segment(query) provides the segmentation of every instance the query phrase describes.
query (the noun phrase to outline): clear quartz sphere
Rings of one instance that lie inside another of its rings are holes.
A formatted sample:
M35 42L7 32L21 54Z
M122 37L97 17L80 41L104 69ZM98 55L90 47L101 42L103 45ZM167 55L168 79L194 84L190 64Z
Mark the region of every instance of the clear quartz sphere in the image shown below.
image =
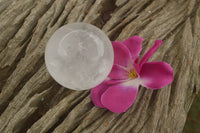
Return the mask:
M47 44L45 51L45 62L48 70L51 76L60 84L65 87L75 90L83 90L90 89L98 85L105 80L110 72L113 65L114 57L113 48L111 43L106 34L96 27L90 24L84 23L71 23L73 24L68 24L60 28L52 35Z

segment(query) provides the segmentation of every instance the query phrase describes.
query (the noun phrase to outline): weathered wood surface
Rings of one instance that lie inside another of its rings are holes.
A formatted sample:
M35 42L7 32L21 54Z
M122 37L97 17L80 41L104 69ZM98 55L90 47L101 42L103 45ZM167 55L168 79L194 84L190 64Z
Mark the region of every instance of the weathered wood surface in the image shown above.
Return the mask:
M21 133L25 132L32 133L44 133L48 132L59 133L71 132L78 133L102 133L106 132L115 133L124 133L128 132L137 133L181 133L183 129L188 111L195 96L200 88L200 0L0 0L0 133ZM151 90L141 87L138 95L134 104L126 113L120 114L115 114L105 109L99 109L92 104L89 91L72 91L62 87L55 82L50 76L46 69L44 62L44 51L46 43L52 34L62 25L74 22L85 22L94 24L100 28L109 36L111 40L123 40L133 35L141 35L144 39L142 55L151 46L156 39L163 39L164 43L150 60L160 60L168 62L174 68L175 78L172 84L160 90Z

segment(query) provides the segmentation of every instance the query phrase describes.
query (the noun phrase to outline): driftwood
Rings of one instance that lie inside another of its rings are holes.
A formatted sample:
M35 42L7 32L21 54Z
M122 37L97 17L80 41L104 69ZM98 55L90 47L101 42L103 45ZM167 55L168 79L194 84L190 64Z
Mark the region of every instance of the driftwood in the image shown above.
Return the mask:
M198 92L200 88L200 0L95 0L0 0L0 133L21 133L25 132L30 133L66 133L70 132L79 133L102 133L106 132L115 133L124 133L128 132L137 133L181 133L183 129L189 109L195 96ZM44 63L44 51L46 43L55 30L65 24L73 22L84 22L93 24L99 27L109 36L111 40L117 40L121 41L133 35L138 35L144 38L142 55L151 47L156 39L160 39L165 40L163 44L152 57L151 60L161 60L169 63L173 67L175 76L174 82L160 90L152 90L140 87L136 100L132 107L125 113L119 114L115 114L105 109L98 108L93 105L90 98L90 91L73 91L62 87L56 83L48 73Z

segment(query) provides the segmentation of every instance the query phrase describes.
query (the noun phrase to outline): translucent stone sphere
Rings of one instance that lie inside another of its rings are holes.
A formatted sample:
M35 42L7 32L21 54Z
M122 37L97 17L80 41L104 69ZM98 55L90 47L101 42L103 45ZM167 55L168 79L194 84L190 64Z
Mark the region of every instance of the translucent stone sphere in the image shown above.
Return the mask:
M75 23L71 24L68 24L58 29L51 37L46 47L45 54L45 62L48 70L51 76L61 85L70 89L77 90L84 90L92 88L98 85L103 82L110 72L113 65L114 56L113 49L110 41L106 35L101 30L94 26L90 24L82 23Z

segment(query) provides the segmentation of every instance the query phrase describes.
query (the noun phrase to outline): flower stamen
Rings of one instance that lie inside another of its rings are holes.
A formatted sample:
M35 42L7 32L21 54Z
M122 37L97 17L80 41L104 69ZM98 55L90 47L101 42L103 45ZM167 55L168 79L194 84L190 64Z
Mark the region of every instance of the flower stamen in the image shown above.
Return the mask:
M137 74L135 70L134 69L130 69L132 70L128 71L128 73L127 73L129 77L129 78L134 79L137 77Z

